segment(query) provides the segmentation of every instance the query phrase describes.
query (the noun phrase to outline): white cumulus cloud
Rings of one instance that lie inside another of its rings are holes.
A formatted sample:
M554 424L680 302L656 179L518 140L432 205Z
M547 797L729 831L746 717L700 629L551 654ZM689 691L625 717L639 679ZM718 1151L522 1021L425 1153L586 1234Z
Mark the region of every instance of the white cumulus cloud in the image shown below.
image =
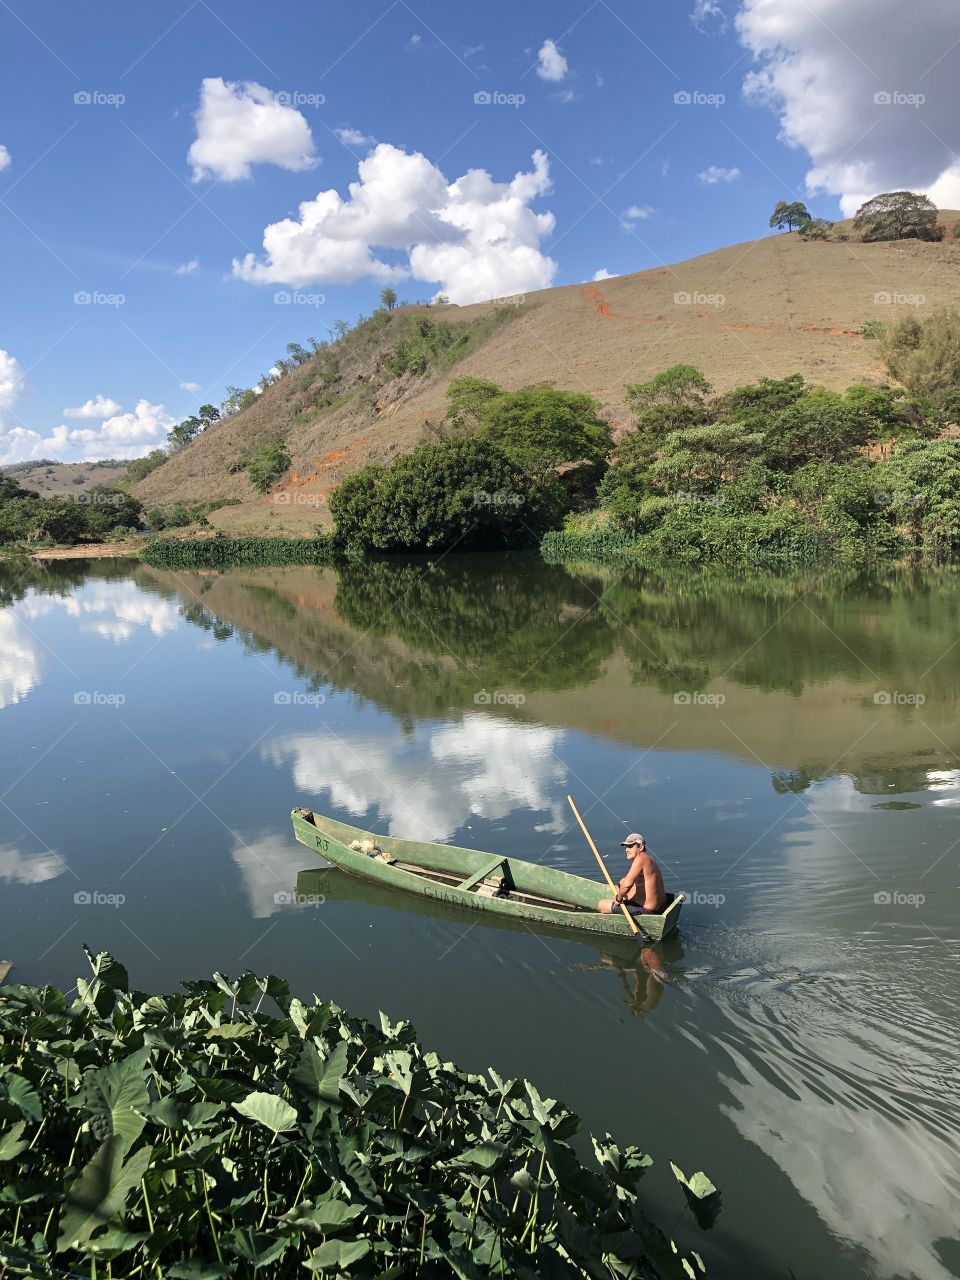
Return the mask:
M375 144L376 139L355 128L349 127L338 127L334 131L339 140L346 146L355 147L366 146Z
M199 258L196 257L177 266L175 270L175 274L180 275L187 275L192 273L198 269L200 265Z
M740 170L736 167L726 168L712 165L698 174L699 181L707 185L714 185L722 183L732 183L740 177Z
M604 267L599 269L593 274L592 279L594 282L598 282L613 278L612 273Z
M103 419L117 414L122 407L115 401L98 393L94 399L89 399L80 406L64 408L63 415L68 418L81 419Z
M297 286L320 282L348 283L363 279L385 282L412 276L435 284L457 304L550 286L557 265L540 250L542 241L556 226L552 213L534 213L529 205L550 189L548 157L538 150L533 156L533 171L517 173L510 182L497 183L486 170L473 169L451 183L424 155L381 143L359 163L359 181L350 184L348 199L330 189L299 205L299 216L268 225L263 234L264 259L251 254L233 264L234 276L254 283L284 283Z
M199 107L194 116L198 133L187 154L195 182L209 176L228 181L250 178L252 164L269 163L291 171L303 171L318 164L310 128L304 116L292 106L282 103L271 91L255 82L228 82L219 77L207 77L202 81Z
M23 372L16 358L5 350L0 349L0 428L3 422L2 414L11 408L20 393L23 382Z
M131 411L113 412L95 427L56 426L47 434L17 426L0 432L0 464L51 456L68 460L94 460L113 457L130 458L141 456L165 442L167 434L177 420L170 415L162 404L153 404L142 398Z
M957 12L955 0L921 0L908 22L896 0L808 0L802 5L789 0L745 0L735 22L741 40L759 64L743 83L748 99L771 107L779 116L781 140L807 153L812 163L805 180L810 193L825 192L839 197L843 213L850 216L865 199L881 191L896 189L929 190L942 204L960 204L960 164L953 159L960 150L960 115L956 112Z
M200 384L192 381L186 381L179 384L181 388L193 394L198 394L201 390Z
M2 171L10 166L12 162L12 158L9 151L6 146L0 144L0 171Z
M538 53L536 72L539 78L548 82L558 82L563 80L567 74L569 69L567 60L552 39L547 38Z

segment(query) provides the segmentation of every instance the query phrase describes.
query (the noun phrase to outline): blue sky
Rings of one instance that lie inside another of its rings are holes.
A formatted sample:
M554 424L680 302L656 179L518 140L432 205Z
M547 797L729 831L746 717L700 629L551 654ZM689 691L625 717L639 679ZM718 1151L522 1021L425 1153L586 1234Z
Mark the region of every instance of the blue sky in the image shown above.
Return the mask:
M956 19L948 0L920 0L921 34L897 38L882 14L892 0L815 0L800 9L782 0L696 0L660 5L598 0L453 5L434 0L333 4L207 0L141 5L11 1L3 8L0 216L4 303L0 325L0 457L133 455L163 442L167 424L224 395L226 384L253 385L290 341L327 336L332 322L370 311L387 280L407 299L445 293L462 302L650 268L763 234L776 199L804 197L814 212L831 218L893 179L952 195L958 51L948 48ZM885 91L925 102L876 104Z

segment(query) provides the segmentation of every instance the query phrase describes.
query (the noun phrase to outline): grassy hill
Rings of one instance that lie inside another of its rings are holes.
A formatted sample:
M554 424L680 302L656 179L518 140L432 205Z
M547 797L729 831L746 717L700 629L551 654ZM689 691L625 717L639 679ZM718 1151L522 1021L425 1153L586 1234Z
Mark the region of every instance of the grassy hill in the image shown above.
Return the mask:
M48 497L81 493L97 485L112 485L126 473L126 462L109 461L68 463L42 459L9 465L0 469L12 477L24 488Z
M510 390L542 380L595 395L615 427L629 424L623 389L681 361L697 365L718 390L799 371L811 381L836 389L886 378L875 344L862 337L862 325L955 304L960 290L960 240L862 243L849 238L849 224L838 223L827 242L803 241L797 234L774 235L724 248L688 261L602 281L539 291L512 305L486 303L468 307L406 308L354 330L332 347L335 375L322 355L278 381L248 408L213 426L135 488L147 507L233 496L243 503L214 513L209 520L220 528L303 531L327 522L326 497L341 479L369 461L386 461L422 442L443 416L445 387L453 376L488 377ZM449 355L423 373L392 374L388 357L422 318L464 327L466 352L454 362ZM258 497L241 467L246 456L265 441L283 437L294 463L289 474L267 498ZM952 227L960 213L943 210L939 220Z

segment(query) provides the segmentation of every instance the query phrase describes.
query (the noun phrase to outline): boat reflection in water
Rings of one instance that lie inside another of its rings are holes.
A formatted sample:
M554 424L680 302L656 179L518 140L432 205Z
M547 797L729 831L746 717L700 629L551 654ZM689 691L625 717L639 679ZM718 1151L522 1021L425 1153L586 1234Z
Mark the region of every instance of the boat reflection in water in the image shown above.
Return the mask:
M598 953L598 960L571 965L576 972L616 972L622 986L624 1002L633 1016L641 1018L655 1009L661 997L665 983L677 980L670 972L683 960L684 950L677 931L657 943L625 937L592 935L539 922L524 922L507 917L484 914L470 921L488 929L527 935L588 948ZM348 901L459 925L463 922L464 912L441 901L398 892L348 874L338 868L304 869L297 874L295 901L304 904L337 901Z

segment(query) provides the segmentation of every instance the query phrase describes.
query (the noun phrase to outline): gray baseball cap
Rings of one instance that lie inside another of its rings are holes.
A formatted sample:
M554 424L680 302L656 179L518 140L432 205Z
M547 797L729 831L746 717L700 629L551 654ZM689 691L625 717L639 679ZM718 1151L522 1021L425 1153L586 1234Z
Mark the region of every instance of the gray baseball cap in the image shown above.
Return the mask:
M636 844L645 844L644 836L638 833L630 833L624 841L620 842L622 847L625 847Z

